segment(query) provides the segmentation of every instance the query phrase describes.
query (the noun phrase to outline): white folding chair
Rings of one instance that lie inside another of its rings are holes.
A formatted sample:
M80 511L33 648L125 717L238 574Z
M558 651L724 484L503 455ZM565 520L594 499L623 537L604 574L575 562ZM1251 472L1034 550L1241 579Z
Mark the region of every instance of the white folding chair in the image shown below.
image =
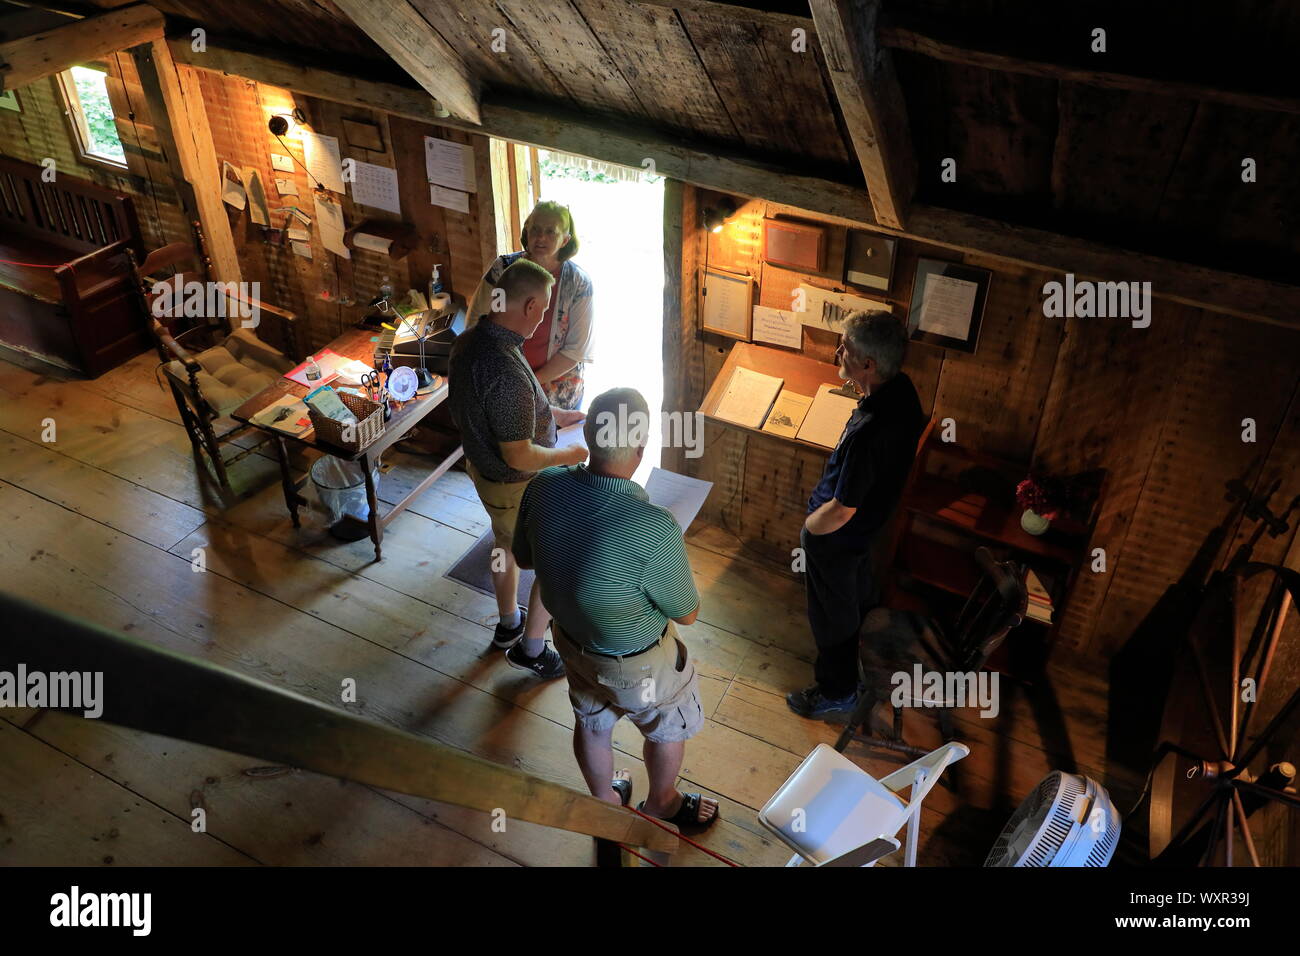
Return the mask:
M757 816L761 823L796 853L786 866L799 866L806 860L818 866L867 866L901 847L896 835L906 825L905 866L915 866L921 803L947 766L969 754L969 747L953 740L882 779L877 780L827 744L819 744L768 801ZM911 787L906 803L900 796L901 790Z

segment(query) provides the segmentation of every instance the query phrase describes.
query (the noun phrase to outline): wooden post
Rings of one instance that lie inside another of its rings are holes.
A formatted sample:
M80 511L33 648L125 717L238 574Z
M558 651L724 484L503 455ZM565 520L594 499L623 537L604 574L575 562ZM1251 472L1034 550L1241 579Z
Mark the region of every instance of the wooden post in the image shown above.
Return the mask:
M131 48L152 118L159 147L166 156L181 205L188 219L201 223L211 261L211 278L216 281L241 281L241 271L225 205L221 198L221 174L196 71L187 67L177 67L164 40Z

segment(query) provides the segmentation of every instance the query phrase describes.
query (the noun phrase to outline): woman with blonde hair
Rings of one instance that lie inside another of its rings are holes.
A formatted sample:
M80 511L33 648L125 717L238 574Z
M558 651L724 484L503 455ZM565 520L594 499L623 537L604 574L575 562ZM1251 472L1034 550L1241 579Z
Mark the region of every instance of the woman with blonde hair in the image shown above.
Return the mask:
M556 279L545 316L532 337L521 346L521 351L536 375L552 405L564 409L578 409L583 401L583 364L592 360L592 284L586 273L571 260L580 246L569 209L553 201L542 201L537 204L524 222L520 239L522 250L497 257L487 271L471 303L467 318L470 325L492 309L492 293L504 270L520 258L526 258L546 268Z

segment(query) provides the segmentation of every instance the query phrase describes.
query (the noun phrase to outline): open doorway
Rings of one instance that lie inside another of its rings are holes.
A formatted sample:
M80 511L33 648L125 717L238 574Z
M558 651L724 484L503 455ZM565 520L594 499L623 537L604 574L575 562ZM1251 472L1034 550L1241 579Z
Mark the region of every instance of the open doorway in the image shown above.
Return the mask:
M643 484L660 455L660 411L663 393L662 343L663 231L663 179L640 170L545 150L537 150L537 198L559 202L570 209L581 245L574 262L585 270L593 283L596 360L585 367L584 408L596 396L613 387L633 387L643 394L651 411L651 433L643 464L633 478Z

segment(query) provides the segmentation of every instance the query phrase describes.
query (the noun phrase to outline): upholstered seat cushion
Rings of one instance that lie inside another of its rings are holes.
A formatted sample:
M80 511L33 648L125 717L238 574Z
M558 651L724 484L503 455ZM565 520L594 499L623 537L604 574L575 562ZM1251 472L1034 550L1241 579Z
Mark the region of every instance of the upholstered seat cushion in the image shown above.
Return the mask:
M260 340L248 329L237 329L228 336L222 344L206 350L194 356L203 369L197 373L198 384L204 399L218 416L228 415L249 398L275 382L292 364L283 354ZM174 360L166 366L167 374L186 390L190 392L188 372L180 361Z

